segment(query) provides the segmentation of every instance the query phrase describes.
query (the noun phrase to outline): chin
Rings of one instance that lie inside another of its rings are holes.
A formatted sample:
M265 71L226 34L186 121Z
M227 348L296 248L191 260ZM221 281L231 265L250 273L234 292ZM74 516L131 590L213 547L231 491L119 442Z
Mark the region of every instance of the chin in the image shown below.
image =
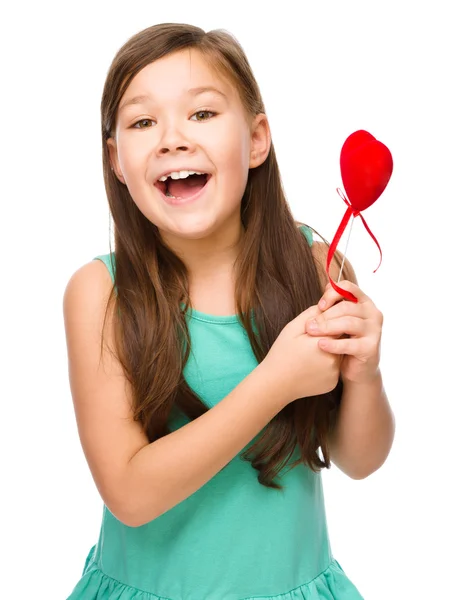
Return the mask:
M199 220L182 220L183 222L172 223L165 227L160 226L159 229L162 234L169 237L172 236L183 239L196 240L204 239L213 235L217 232L218 226L215 220L212 223L203 219Z

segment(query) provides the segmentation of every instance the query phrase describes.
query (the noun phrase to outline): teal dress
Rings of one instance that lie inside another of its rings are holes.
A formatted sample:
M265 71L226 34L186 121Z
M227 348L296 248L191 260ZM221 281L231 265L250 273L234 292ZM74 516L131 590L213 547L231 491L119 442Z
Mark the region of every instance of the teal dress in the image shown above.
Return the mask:
M303 465L282 471L279 480L284 490L269 489L258 483L256 470L238 455L206 484L189 497L153 521L135 528L124 525L104 506L99 538L88 554L83 574L67 600L363 600L332 554L328 536L321 476ZM236 316L213 316L190 309L186 316L193 346L184 373L186 380L208 407L212 407L231 392L257 365L246 333ZM105 263L114 278L109 254L95 257ZM183 426L188 420L177 418L171 421L173 429ZM304 227L303 231L311 244L311 231Z

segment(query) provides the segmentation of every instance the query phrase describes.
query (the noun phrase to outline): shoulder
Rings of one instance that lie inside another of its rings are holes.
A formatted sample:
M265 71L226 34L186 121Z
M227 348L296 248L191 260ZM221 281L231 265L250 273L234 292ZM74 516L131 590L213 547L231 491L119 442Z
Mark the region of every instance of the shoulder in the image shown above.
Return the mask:
M332 280L337 281L342 263L342 279L351 281L357 285L357 279L353 267L349 261L340 251L336 250L330 265L330 275ZM326 266L329 246L326 242L313 242L312 248L312 254L318 270L322 286L326 286L328 282L328 276L326 272Z
M325 241L314 241L313 236L313 230L308 226L297 221L297 226L304 234L308 240L317 269L321 283L323 287L328 283L328 277L326 273L326 265L329 248L329 244ZM344 259L343 274L342 278L353 282L357 284L356 276L353 268L350 262L345 258L341 252L337 250L330 265L330 275L332 279L336 281L338 277L342 262Z
M101 255L88 262L76 270L71 276L65 288L65 297L78 291L84 291L93 289L102 290L108 290L112 288L112 282L113 278L107 263L110 263L110 255Z
M93 320L103 314L113 289L113 279L110 271L104 260L93 259L76 270L71 276L65 288L63 296L63 311L66 325L71 327L78 326L85 322L89 323L89 319Z

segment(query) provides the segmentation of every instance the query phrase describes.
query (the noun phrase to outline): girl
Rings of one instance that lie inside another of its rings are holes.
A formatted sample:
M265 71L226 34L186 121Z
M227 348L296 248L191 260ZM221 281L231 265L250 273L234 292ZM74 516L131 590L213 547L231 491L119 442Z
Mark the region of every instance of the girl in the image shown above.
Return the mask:
M393 419L378 369L382 314L357 286L353 272L342 285L359 298L358 304L343 301L329 285L323 291L326 244L312 242L311 229L297 225L286 202L260 91L241 47L226 31L208 32L189 25L163 24L146 29L129 40L116 55L108 74L101 103L104 177L115 232L115 251L83 266L70 278L63 299L71 388L82 447L104 504L101 533L86 562L84 572L69 598L75 600L233 600L253 598L287 600L356 600L362 597L330 553L320 472L332 460L354 480L368 476L385 461L393 441Z

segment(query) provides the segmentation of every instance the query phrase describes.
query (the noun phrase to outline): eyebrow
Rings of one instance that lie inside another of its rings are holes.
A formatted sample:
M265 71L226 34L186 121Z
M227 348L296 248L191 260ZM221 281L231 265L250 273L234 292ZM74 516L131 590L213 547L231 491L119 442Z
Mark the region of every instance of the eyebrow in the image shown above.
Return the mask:
M201 86L203 87L198 87L187 90L187 93L191 96L195 97L199 95L207 92L211 92L217 94L221 96L226 100L228 100L227 96L223 92L216 88L212 86ZM147 101L153 101L152 97L148 95L139 95L125 101L119 108L120 111L128 106L132 105L141 104Z

